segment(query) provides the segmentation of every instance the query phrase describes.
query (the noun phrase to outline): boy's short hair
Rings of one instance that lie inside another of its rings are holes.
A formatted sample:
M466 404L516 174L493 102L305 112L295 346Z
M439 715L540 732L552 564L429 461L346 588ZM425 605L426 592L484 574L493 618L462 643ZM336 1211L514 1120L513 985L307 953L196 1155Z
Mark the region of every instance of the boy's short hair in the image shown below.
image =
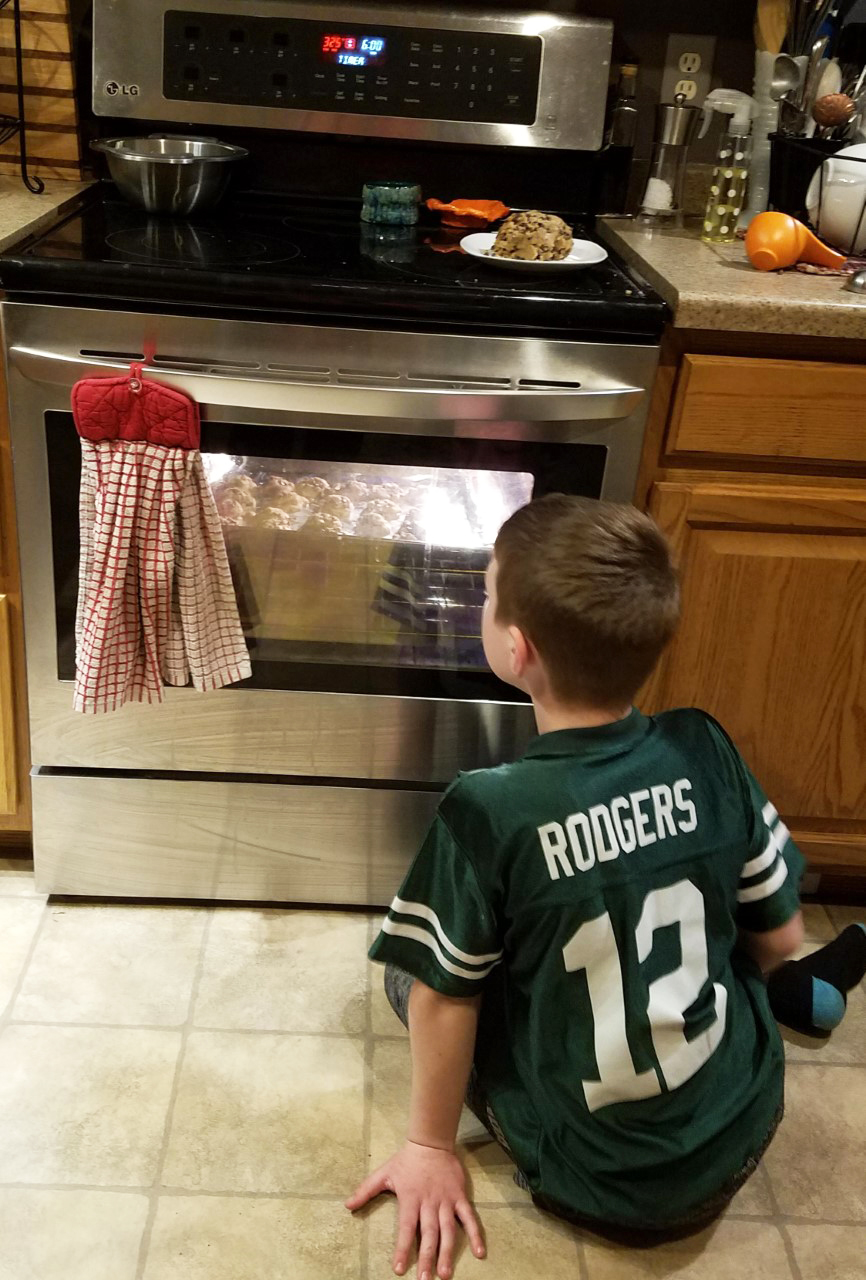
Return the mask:
M555 494L534 501L516 512L501 528L494 547L497 566L497 622L520 627L543 659L555 695L563 701L607 709L620 707L631 701L650 674L678 625L680 602L679 584L666 540L652 519L631 506Z

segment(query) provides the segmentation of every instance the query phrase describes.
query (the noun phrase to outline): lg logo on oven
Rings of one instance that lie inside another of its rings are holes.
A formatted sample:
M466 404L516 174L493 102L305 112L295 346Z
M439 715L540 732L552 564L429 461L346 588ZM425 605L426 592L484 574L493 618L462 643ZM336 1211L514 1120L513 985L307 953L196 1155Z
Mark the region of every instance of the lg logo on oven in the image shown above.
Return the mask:
M112 98L119 95L124 96L137 97L140 92L140 87L136 84L122 84L112 80L106 83L104 87L105 93Z

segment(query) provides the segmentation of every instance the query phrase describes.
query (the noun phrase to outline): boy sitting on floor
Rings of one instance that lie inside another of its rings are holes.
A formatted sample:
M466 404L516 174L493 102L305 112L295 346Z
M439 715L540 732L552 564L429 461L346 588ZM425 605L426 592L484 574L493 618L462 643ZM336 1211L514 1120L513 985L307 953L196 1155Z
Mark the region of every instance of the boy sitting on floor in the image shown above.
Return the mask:
M478 1258L485 1250L454 1143L464 1098L517 1164L516 1179L541 1207L582 1226L644 1242L695 1232L718 1216L756 1167L782 1116L784 1057L763 977L798 949L804 936L797 891L803 863L783 824L720 725L697 709L646 717L631 705L678 624L679 590L666 543L651 520L633 508L553 495L522 508L501 529L488 572L483 641L492 671L532 698L539 735L517 763L461 775L450 789L370 953L387 964L386 987L394 1009L409 1027L413 1068L409 1126L404 1147L359 1187L347 1205L354 1211L384 1190L400 1201L394 1271L403 1275L418 1231L420 1278L451 1276L457 1219ZM866 969L866 934L857 928L828 974ZM811 999L812 977L798 972L786 986L789 999L807 980Z

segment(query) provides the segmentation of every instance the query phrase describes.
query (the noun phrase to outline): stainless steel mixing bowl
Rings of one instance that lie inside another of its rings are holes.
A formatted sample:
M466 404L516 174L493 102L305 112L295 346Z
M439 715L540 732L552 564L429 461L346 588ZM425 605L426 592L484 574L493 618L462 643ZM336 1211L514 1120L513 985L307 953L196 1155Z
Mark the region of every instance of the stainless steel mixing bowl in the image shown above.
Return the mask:
M153 135L148 137L132 137L98 140L91 143L93 149L106 155L110 176L124 196L150 213L181 216L215 205L225 192L230 180L232 164L248 155L246 149L209 138Z

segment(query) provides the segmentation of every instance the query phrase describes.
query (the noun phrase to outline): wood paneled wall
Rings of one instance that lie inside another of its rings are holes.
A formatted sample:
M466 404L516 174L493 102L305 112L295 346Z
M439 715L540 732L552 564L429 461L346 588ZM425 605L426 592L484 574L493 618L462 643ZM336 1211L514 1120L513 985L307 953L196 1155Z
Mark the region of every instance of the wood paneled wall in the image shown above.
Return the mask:
M73 60L68 0L22 0L22 40L29 171L37 176L78 180L82 174L73 75ZM0 113L17 115L13 12L10 5L0 12ZM19 147L17 134L0 148L0 175L18 174Z

